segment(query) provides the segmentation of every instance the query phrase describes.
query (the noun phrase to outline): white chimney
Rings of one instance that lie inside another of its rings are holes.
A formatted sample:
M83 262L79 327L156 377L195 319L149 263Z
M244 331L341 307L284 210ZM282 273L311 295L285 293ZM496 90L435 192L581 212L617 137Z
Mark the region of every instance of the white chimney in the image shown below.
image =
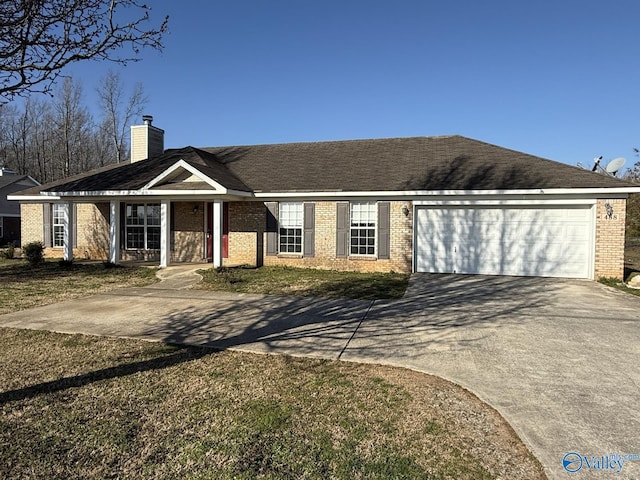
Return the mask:
M143 115L143 125L131 125L131 163L159 156L164 153L164 130L152 125L153 119L152 115Z

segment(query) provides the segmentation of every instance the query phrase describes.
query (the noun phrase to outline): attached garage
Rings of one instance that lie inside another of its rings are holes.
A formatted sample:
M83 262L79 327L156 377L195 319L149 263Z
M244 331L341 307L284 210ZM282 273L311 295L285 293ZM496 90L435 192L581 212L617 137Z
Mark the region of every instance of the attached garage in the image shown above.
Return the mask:
M414 270L418 272L557 277L576 278L592 278L595 234L595 206L591 204L571 205L527 205L505 206L500 205L478 206L420 206L416 207Z

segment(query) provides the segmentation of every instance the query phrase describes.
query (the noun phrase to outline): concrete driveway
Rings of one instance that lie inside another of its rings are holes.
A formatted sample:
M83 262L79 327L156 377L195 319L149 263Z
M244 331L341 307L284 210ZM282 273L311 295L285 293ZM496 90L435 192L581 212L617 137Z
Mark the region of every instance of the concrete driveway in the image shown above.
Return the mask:
M170 268L163 273L169 280L151 287L121 290L63 303L0 316L0 326L139 338L267 353L279 353L395 365L438 375L464 386L501 412L545 467L550 479L571 477L562 467L563 456L571 451L599 459L610 454L640 454L640 299L591 282L530 278L414 274L404 299L396 301L355 301L204 292L186 288L194 281L189 267ZM628 461L614 478L640 478L640 461ZM615 470L590 471L585 461L576 478L604 478ZM574 461L569 468L580 466Z

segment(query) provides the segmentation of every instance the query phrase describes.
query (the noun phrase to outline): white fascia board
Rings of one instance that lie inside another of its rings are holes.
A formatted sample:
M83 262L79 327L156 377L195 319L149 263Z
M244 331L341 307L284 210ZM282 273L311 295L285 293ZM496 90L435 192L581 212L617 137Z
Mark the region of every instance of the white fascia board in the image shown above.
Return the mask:
M111 191L86 191L64 192L43 192L39 195L23 196L15 196L14 200L30 200L49 201L54 199L69 198L75 197L79 199L84 199L93 197L97 198L108 197L155 197L159 198L172 197L191 197L195 196L202 197L220 197L224 196L247 197L253 196L250 192L239 191L235 190L226 190L225 193L208 190L124 190L118 191L115 190Z
M192 174L200 178L208 184L218 193L224 194L227 193L227 188L223 186L183 160L181 159L170 167L161 173L145 185L143 186L141 190L147 190L158 184L163 180L170 176L175 171L180 168L187 170Z
M44 201L56 200L60 200L60 196L56 195L50 195L46 196L40 195L10 195L6 197L8 200L17 201L23 201L28 202L37 201L41 202Z
M454 196L497 195L597 195L640 193L640 186L636 187L597 188L563 189L541 189L495 190L451 190L429 191L414 190L400 191L335 191L313 192L257 192L253 194L257 198L280 198L303 197L325 198L346 197L421 197Z
M428 206L499 206L538 205L542 206L549 205L594 205L598 202L596 198L559 198L537 199L512 199L508 198L496 199L489 199L485 198L479 199L468 198L466 199L422 200L415 200L412 202L415 207Z

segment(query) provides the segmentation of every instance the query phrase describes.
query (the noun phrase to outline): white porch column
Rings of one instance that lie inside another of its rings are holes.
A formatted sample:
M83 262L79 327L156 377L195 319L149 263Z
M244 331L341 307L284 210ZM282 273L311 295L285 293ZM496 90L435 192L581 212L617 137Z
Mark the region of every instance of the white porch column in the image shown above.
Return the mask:
M213 213L212 237L213 255L213 267L216 268L222 266L222 226L223 204L221 200L215 200L212 205Z
M171 204L170 200L161 200L161 221L160 244L160 267L162 268L167 267L170 263L170 204Z
M120 222L120 201L116 200L110 200L110 213L109 258L109 262L113 264L118 264L120 261L120 231L121 227Z
M63 241L63 259L66 261L73 261L73 226L74 222L73 215L73 204L69 201L62 204L63 219L62 219L64 228Z

